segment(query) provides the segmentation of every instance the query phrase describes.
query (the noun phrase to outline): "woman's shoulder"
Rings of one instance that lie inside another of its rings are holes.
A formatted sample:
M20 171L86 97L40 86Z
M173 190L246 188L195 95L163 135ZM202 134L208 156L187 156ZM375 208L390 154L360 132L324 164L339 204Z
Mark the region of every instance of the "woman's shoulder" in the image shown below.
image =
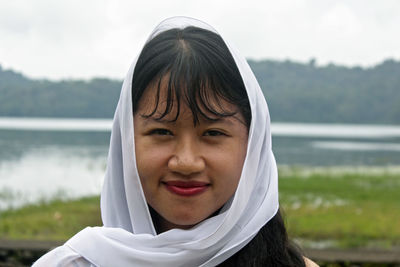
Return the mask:
M309 259L305 257L304 256L304 260L306 267L318 267L320 266L316 264L316 263Z

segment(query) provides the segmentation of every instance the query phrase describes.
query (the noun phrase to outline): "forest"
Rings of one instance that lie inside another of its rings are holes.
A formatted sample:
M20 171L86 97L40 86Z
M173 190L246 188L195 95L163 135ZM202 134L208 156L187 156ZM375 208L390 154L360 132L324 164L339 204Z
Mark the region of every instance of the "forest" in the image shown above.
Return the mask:
M318 66L313 58L307 63L299 63L288 60L284 61L263 60L259 61L252 60L248 61L256 76L267 100L273 122L350 123L377 124L400 124L400 62L390 59L371 67L348 67L331 64L323 66ZM67 80L55 81L43 79L31 79L20 73L0 67L0 116L17 117L46 117L95 118L112 118L119 95L122 81L103 78L96 78L89 80Z

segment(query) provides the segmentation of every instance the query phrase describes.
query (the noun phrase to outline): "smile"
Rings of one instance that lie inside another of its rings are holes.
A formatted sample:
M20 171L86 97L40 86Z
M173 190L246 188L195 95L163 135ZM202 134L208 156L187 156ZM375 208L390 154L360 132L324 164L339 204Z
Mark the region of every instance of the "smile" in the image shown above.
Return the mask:
M166 181L168 182L163 182L163 183L170 192L181 196L192 196L200 194L207 190L210 184L209 183L193 181Z

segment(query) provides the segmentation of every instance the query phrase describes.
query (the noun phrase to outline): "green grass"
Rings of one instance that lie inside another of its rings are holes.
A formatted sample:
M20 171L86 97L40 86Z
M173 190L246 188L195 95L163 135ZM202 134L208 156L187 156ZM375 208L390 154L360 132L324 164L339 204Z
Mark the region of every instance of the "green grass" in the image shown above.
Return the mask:
M311 173L307 175L302 175L294 172L281 175L279 180L281 208L285 211L288 230L291 236L305 243L317 245L319 240L321 245L325 243L340 247L377 247L384 248L400 246L400 174L392 174L388 173L374 174L344 173L340 174L320 173Z
M99 197L88 197L77 200L65 202L66 201L56 200L47 204L30 205L19 209L7 211L0 213L0 239L26 239L49 240L65 240L72 236L86 226L91 226L102 225L100 217L100 212Z
M311 171L303 169L286 169L280 168L280 177L279 182L281 207L284 212L289 234L304 246L353 247L372 247L385 248L400 247L400 172L368 172L364 173L347 171L339 172L329 170L317 171ZM65 202L59 200L46 204L33 205L0 213L0 239L28 239L65 240L87 226L101 225L98 197L91 197Z

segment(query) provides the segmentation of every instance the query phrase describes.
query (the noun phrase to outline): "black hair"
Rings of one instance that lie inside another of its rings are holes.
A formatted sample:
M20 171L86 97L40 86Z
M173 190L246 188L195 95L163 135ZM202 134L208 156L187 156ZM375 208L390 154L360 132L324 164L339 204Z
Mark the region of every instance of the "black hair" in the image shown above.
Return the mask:
M280 210L279 209L275 216L264 226L260 230L256 236L244 247L238 252L219 265L219 267L228 267L232 266L239 267L260 267L264 266L285 267L306 267L304 259L298 247L288 239L288 236Z
M173 29L160 33L147 43L143 49L137 61L132 80L132 100L133 114L137 111L139 102L144 92L149 85L158 86L156 98L156 105L152 113L145 115L148 117L153 116L157 110L159 102L161 80L167 78L167 97L165 109L162 114L158 114L157 119L161 119L171 112L172 108L176 104L175 120L179 117L180 104L182 100L191 108L195 125L199 120L199 116L209 120L214 120L220 117L232 116L237 112L222 109L221 99L236 106L244 118L247 128L249 128L251 120L251 110L244 84L236 64L225 43L219 35L210 31L194 27L187 27L183 29Z
M178 119L181 100L191 109L195 125L199 121L199 117L211 120L221 117L232 116L236 111L224 110L221 105L221 99L235 105L243 116L248 129L251 122L251 110L245 87L241 75L233 58L222 38L216 33L195 27L187 27L183 29L172 29L161 33L156 36L145 45L137 61L132 78L132 102L133 114L137 111L139 102L145 90L151 85L158 85L156 96L156 105L153 111L145 116L151 117L156 113L160 99L161 81L167 78L167 97L165 109L162 113L157 115L156 119L161 119L170 113L175 105L177 110L174 119ZM279 212L272 218L246 246L222 264L220 266L306 266L300 252L289 242L283 220ZM150 206L150 212L154 212ZM155 214L151 214L154 219Z

